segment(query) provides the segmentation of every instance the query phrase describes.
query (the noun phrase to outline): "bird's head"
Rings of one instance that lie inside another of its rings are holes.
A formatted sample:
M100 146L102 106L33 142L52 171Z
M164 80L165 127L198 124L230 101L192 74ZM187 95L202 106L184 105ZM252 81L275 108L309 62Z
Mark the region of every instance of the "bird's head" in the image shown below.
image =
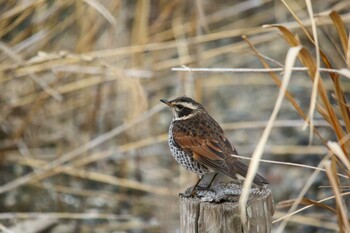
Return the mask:
M161 99L160 101L164 103L170 107L172 111L174 118L174 120L183 120L188 119L200 113L205 112L205 110L201 104L188 97L182 96L176 98L172 100Z

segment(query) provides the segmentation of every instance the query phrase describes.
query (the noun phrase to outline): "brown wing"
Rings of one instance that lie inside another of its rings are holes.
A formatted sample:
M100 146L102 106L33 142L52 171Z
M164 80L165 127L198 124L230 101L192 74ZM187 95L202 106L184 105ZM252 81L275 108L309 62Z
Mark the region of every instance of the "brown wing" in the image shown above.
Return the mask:
M233 153L233 149L228 141L224 136L221 128L215 121L210 124L211 127L207 127L204 131L198 132L198 128L185 129L179 125L175 124L173 129L174 137L175 142L181 147L191 152L195 160L200 163L216 171L229 175L229 168L226 163L227 158L228 154ZM236 173L234 170L230 172Z

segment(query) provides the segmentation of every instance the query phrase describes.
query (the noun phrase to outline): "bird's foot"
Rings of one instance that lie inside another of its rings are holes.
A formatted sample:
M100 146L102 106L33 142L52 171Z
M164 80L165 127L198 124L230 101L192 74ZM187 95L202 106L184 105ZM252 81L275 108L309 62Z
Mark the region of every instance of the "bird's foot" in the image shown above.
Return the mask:
M179 196L189 198L189 197L193 197L197 196L196 187L191 187L187 189L186 189L184 193L180 193Z
M204 192L214 192L214 193L216 192L209 187L196 186L194 187L188 188L184 193L180 193L180 196L183 197L196 197L203 196L204 194Z

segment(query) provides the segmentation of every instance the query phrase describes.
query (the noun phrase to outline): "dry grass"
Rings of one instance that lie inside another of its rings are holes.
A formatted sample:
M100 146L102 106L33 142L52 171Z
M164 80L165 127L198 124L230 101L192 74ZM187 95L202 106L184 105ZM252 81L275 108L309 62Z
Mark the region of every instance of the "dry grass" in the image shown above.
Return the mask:
M252 154L272 111L285 70L292 71L284 102L271 130L269 140L263 143L260 152L270 162L262 164L277 201L281 201L274 223L276 232L309 231L313 232L350 231L347 207L349 200L345 187L349 184L350 116L348 100L350 87L348 79L350 62L349 41L350 3L330 0L323 4L313 4L309 1L243 1L239 2L183 1L75 1L8 1L0 2L0 163L1 167L0 190L0 229L5 232L12 232L13 227L24 219L30 220L46 215L67 232L91 232L91 225L101 232L138 230L142 232L175 232L178 224L177 194L197 179L182 169L172 160L165 141L170 115L158 101L162 98L186 94L202 102L219 122L227 121L223 128L243 155ZM283 65L288 48L302 46L295 69ZM302 131L304 123L310 131Z

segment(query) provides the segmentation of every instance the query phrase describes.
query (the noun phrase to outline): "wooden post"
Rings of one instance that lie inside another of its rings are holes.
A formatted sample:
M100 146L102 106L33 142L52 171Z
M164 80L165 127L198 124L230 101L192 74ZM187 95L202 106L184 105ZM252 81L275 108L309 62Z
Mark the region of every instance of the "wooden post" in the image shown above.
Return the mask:
M183 194L180 199L180 225L181 233L263 233L267 233L271 231L272 220L272 216L274 212L274 208L271 190L267 187L251 188L250 197L246 207L247 213L247 226L242 226L238 201L242 190L242 185L237 182L231 182L229 183L221 183L213 185L209 190L197 191L195 197L187 197ZM191 189L189 189L184 193L186 194Z

